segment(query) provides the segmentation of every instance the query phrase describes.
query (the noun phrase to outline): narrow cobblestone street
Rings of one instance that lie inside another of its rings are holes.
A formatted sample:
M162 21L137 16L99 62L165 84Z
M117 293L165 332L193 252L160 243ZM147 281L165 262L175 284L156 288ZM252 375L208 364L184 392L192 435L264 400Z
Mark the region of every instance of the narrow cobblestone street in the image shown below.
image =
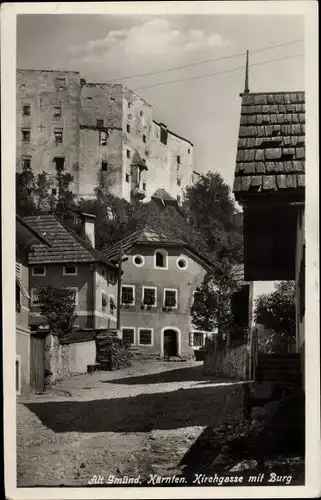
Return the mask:
M131 367L117 372L96 372L91 375L75 376L55 386L49 394L35 395L27 401L22 401L17 404L18 474L18 486L54 486L61 485L84 486L95 475L102 475L106 481L109 476L138 475L145 478L152 474L172 474L179 470L180 462L206 427L233 424L241 419L241 389L239 384L231 381L214 379L204 375L202 362L136 362Z

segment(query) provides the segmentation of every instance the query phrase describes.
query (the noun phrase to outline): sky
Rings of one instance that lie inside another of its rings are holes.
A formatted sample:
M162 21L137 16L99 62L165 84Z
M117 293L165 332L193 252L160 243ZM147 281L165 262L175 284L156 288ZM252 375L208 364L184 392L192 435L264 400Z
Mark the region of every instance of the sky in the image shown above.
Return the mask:
M299 16L215 15L170 15L154 16L130 15L32 15L18 15L17 28L17 69L48 69L77 70L88 82L112 82L123 83L153 106L155 120L165 123L169 129L191 141L194 145L194 169L201 173L219 171L231 188L233 182L241 103L240 94L244 89L245 65L245 52L249 49L249 89L254 92L304 90L304 33L303 18ZM156 84L183 79L191 80L161 85ZM214 73L222 73L218 75L199 78ZM178 66L186 67L167 71ZM269 46L286 45L267 49Z

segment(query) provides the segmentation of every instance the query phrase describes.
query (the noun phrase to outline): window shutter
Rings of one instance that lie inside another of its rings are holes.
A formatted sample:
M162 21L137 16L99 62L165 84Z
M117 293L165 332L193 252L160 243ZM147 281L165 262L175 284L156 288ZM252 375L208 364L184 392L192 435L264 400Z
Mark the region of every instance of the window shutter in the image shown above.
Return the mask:
M21 263L16 262L16 278L21 278L22 271L22 267Z

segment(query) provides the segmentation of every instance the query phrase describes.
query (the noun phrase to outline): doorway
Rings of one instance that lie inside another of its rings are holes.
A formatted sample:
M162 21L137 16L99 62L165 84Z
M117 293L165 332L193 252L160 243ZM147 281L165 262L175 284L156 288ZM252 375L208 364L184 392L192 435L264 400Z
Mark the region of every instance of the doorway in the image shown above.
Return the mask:
M164 332L163 337L163 346L164 358L168 358L172 356L177 356L179 355L178 350L178 332L175 330L170 329L166 329Z

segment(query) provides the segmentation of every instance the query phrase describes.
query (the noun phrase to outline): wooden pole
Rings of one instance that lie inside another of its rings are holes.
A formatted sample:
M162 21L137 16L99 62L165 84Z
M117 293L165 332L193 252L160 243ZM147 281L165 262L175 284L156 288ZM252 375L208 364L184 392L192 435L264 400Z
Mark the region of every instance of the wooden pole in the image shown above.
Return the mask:
M122 246L122 241L120 244L119 254L118 271L118 280L117 299L117 330L119 333L120 329L120 315L121 295L121 286L122 266L122 259L123 255Z
M248 376L249 380L252 380L253 374L254 373L253 366L253 292L254 294L253 285L253 281L251 281L249 285L249 293L248 314L248 327L249 349L249 365Z

